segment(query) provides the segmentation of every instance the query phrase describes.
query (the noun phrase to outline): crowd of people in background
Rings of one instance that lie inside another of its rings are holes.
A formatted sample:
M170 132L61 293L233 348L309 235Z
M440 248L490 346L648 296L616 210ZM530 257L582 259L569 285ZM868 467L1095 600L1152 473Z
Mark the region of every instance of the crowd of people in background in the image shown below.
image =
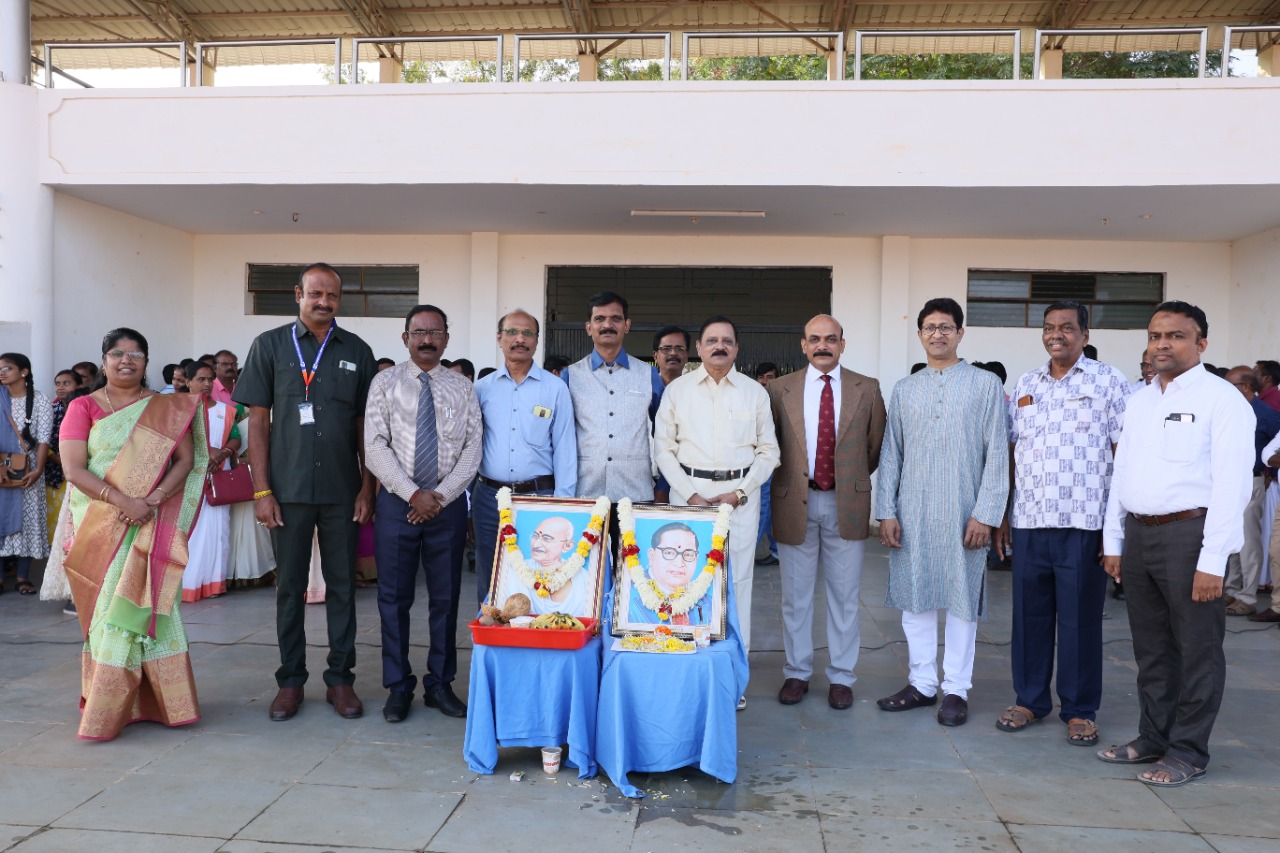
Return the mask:
M419 680L409 660L409 619L420 569L427 577L430 654L421 681L424 704L453 717L467 714L450 685L457 673L454 633L465 565L475 572L476 602L490 598L500 492L733 508L729 555L742 642L750 648L753 569L781 565L785 659L779 702L799 704L813 674L813 609L819 565L824 566L830 707L850 708L859 646L858 603L863 547L875 520L891 558L887 604L901 610L910 659L907 687L877 703L890 713L938 704L937 722L954 727L967 721L977 627L986 610L988 569L1013 570L1013 703L995 723L1004 732L1017 732L1051 713L1053 676L1070 745L1098 743L1103 605L1110 574L1113 597L1128 600L1143 716L1137 739L1099 752L1105 762L1158 764L1140 778L1155 786L1179 785L1203 775L1222 682L1221 634L1226 616L1280 623L1280 602L1258 609L1280 551L1280 363L1268 359L1228 369L1199 362L1209 337L1205 312L1179 301L1158 306L1132 382L1089 345L1089 310L1071 301L1047 306L1041 335L1049 360L1013 383L1000 361L967 363L957 352L964 336L964 311L951 299L929 300L916 319L925 359L884 398L878 380L841 368L844 328L825 314L806 323L797 365L761 362L740 373L738 328L728 317L710 317L695 333L671 324L653 334L650 360L625 352L629 303L611 291L590 298L585 328L593 350L578 362L550 353L537 365L540 322L521 308L496 319L503 365L478 371L468 358L446 358L449 318L435 305L417 305L404 320L405 359L375 358L369 345L337 322L342 283L331 266L307 268L297 287L299 318L254 340L244 365L230 349L164 364L160 392L147 389L148 343L136 329L115 329L104 338L101 363L85 361L54 374L52 399L40 391L26 355L0 354L0 447L10 488L0 489L0 555L11 560L16 592L64 602L87 634L82 738L109 739L135 718L179 724L199 717L178 603L216 598L239 586L275 583L280 658L272 720L296 715L307 679L302 613L307 602L325 605L329 642L325 698L343 718L364 713L354 689L355 588L376 587L382 628L383 717L394 723L408 716ZM248 464L253 499L211 503L210 477ZM123 667L136 686L124 696L111 687ZM1180 690L1199 691L1195 707L1168 700ZM49 558L40 590L32 579L32 562ZM158 556L167 568L159 581L147 573ZM658 590L669 612L681 592ZM946 616L939 678L939 615Z

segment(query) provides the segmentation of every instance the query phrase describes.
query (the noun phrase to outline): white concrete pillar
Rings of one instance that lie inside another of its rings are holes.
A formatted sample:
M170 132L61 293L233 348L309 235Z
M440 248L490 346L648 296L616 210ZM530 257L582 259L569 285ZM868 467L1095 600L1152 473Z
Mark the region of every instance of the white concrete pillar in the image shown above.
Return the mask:
M581 53L577 56L579 63L579 82L595 82L597 79L598 59L597 55L589 53Z
M828 80L838 80L843 79L843 74L842 70L846 60L846 54L841 51L832 50L827 52L827 66Z
M484 367L497 366L500 362L496 338L496 327L499 314L498 275L499 251L499 236L497 232L472 232L471 237L470 297L469 336L465 349L478 371Z
M912 307L910 303L910 238L902 236L886 236L882 238L881 255L880 306L880 336L878 374L887 395L894 382L908 374L913 359L914 329Z
M194 87L198 84L203 87L215 87L216 69L215 65L205 62L201 71L197 74L197 64L193 62L188 65L188 85Z
M1059 49L1047 49L1041 51L1039 74L1040 79L1063 79L1063 51Z
M1257 52L1258 77L1280 77L1280 45L1273 44Z
M53 361L53 287L52 282L53 190L39 181L39 130L42 118L39 108L40 91L32 87L0 82L0 126L6 129L0 136L0 293L4 301L4 324L0 331L5 343L17 347L31 358L38 387L47 392L51 386L53 372L57 367Z
M20 85L26 85L30 82L31 70L31 28L30 23L31 13L29 0L0 0L0 81Z
M378 58L379 83L385 84L388 83L400 83L404 82L404 67L402 62L398 59L394 57Z

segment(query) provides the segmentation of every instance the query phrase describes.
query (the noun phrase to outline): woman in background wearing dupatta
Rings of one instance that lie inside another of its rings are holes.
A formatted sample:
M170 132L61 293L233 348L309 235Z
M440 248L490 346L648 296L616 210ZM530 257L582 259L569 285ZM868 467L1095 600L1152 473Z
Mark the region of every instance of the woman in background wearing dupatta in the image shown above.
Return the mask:
M68 502L71 530L63 565L72 590L85 640L82 659L82 717L78 737L93 740L111 740L129 723L145 719L176 727L200 719L186 636L178 608L189 535L199 511L208 459L204 420L199 395L157 395L144 388L148 349L145 337L133 330L121 327L103 338L103 371L99 389L70 403L61 429L61 453L66 479L73 485Z

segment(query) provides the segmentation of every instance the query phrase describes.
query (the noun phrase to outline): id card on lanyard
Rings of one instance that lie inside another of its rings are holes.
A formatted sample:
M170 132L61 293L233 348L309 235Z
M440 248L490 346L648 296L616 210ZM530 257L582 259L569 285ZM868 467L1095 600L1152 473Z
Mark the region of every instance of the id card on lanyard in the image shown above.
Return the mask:
M304 426L315 425L314 407L309 401L309 387L315 376L327 344L336 326L336 320L332 320L325 337L321 343L314 361L309 371L306 367L305 362L302 354L296 324L293 331L293 338L304 385L304 402L299 404L299 412L300 424Z

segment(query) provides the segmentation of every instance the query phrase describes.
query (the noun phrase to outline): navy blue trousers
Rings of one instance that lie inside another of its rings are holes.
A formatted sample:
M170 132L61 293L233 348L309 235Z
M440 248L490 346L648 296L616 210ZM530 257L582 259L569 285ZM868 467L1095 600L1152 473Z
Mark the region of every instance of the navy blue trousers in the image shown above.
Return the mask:
M1057 664L1056 682L1061 718L1095 720L1102 692L1102 618L1108 579L1099 561L1101 531L1056 528L1040 529L1012 529L1013 545L1012 573L1013 581L1012 678L1018 705L1028 708L1037 717L1046 716L1054 709L1050 686L1054 676L1055 636Z
M487 601L489 595L496 548L499 523L499 512L496 501L497 490L476 479L472 499L472 511L476 557L477 609ZM553 494L552 490L542 490L532 493L541 496L548 496ZM497 606L501 607L503 602L499 602Z
M428 598L429 648L423 686L427 690L453 681L457 672L456 628L467 521L466 502L461 498L450 503L433 519L417 526L406 521L408 503L382 488L377 497L375 519L375 555L378 568L377 589L382 641L383 685L390 690L413 692L417 682L409 662L409 614L414 602L419 566L425 574Z

